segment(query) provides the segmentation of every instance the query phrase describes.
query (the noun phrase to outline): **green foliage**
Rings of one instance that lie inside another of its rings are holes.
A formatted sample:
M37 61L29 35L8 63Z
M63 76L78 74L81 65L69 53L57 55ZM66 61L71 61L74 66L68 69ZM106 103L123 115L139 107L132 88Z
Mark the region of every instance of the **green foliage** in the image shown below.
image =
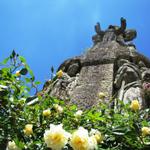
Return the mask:
M150 148L150 135L143 136L141 131L142 127L150 127L150 121L148 117L150 113L150 109L136 111L132 111L129 104L124 104L118 100L119 105L117 109L114 110L105 104L101 104L94 108L84 111L80 117L75 117L75 114L78 110L75 105L70 106L65 104L63 101L51 97L47 95L38 95L38 102L34 105L28 102L29 92L31 88L35 88L36 93L38 92L36 86L40 84L40 82L36 81L32 71L26 63L26 59L19 55L13 50L12 54L1 63L0 74L0 147L5 150L8 141L15 141L16 145L21 149L36 150L44 150L48 149L44 141L43 136L46 129L49 129L49 124L63 124L63 128L68 132L72 133L76 130L81 126L89 131L93 128L99 130L103 136L103 142L98 144L98 150L142 150ZM24 129L27 124L33 124L33 133L29 136L24 133ZM52 113L48 116L43 116L43 111L48 109ZM55 110L55 104L57 104L63 108L62 112ZM18 69L20 73L19 77L16 73ZM68 145L65 149L72 149Z

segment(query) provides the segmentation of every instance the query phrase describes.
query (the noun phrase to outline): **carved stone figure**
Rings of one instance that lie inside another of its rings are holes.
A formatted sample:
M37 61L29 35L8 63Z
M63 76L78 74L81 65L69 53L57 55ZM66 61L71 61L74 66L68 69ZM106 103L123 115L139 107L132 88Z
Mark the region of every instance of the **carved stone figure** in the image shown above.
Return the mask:
M107 93L107 97L104 101L110 106L110 100L113 96L122 100L126 103L134 99L138 99L143 107L148 104L145 100L149 102L148 98L143 99L143 83L150 83L150 60L138 52L137 53L136 48L131 42L136 36L136 31L131 29L126 29L126 20L123 18L121 18L121 26L114 26L110 25L105 31L101 30L100 23L95 24L95 30L96 34L92 38L94 44L87 52L80 56L75 57L68 59L62 63L58 69L64 72L62 78L55 78L55 80L49 81L46 83L42 92L66 101L68 99L67 104L75 104L81 109L86 109L101 103L97 94L101 92Z
M117 93L119 99L124 101L124 103L127 103L135 99L138 99L141 104L144 105L142 90L141 74L139 69L138 66L125 59L122 59L118 61L118 65L119 69L117 71L114 83L116 88L118 89L118 95Z
M135 38L136 38L137 35L136 30L131 29L127 29L126 31L126 19L124 19L123 16L120 20L120 25L121 23L120 27L115 25L110 25L106 31L102 31L100 27L100 25L98 22L96 26L95 24L95 32L97 33L96 35L92 37L92 39L94 43L95 44L99 42L106 42L115 40L116 41L120 44L124 46L133 45L133 44L129 42L131 41Z

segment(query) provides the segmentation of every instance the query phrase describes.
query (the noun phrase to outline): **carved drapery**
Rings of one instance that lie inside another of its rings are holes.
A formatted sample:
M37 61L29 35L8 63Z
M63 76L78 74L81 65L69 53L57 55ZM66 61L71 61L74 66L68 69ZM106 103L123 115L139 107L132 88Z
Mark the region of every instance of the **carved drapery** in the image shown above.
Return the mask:
M117 99L118 97L121 101L122 99L124 103L127 103L135 99L138 99L141 104L144 105L143 102L142 84L142 79L140 71L138 66L133 63L132 63L128 60L124 59L120 59L117 64L119 68L116 73L114 84L117 90Z

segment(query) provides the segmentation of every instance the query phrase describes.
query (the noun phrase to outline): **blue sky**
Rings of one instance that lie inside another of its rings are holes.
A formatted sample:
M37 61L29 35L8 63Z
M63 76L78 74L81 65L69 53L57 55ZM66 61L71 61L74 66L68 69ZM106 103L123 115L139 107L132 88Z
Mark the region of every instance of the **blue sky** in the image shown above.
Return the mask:
M138 50L145 55L150 58L150 52L149 48L150 38L150 20L148 19L150 15L150 0L0 0L0 61L1 61L10 54L13 49L18 53L26 58L28 63L34 72L36 79L41 81L42 83L50 77L50 68L52 65L56 68L66 59L74 56L82 54L84 50L92 46L92 42L91 38L94 33L94 26L98 21L101 23L101 27L105 29L111 24L120 25L120 17L125 17L127 21L128 28L135 28L138 33L137 39L133 42L136 44Z

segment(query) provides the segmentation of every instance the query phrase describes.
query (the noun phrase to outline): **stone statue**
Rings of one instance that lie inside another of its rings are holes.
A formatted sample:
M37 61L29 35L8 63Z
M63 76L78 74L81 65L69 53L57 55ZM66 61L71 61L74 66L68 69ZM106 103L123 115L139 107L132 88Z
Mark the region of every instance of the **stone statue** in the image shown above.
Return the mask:
M127 24L126 23L126 19L125 19L122 17L121 16L120 23L120 27L115 25L109 25L108 29L106 31L102 31L100 27L100 25L98 22L95 26L95 32L97 33L96 35L92 37L92 39L94 43L95 44L99 42L106 42L115 40L116 41L120 44L124 46L132 45L135 46L129 41L131 41L135 38L136 38L137 35L136 30L130 29L126 29Z
M101 28L100 23L95 24L95 30L96 34L92 38L94 45L85 53L79 56L71 58L66 60L59 66L58 71L61 70L64 72L62 78L55 78L46 82L42 91L43 95L47 94L63 100L68 104L75 104L81 109L85 109L90 108L97 105L101 103L101 102L97 94L101 92L107 93L107 97L104 102L110 106L110 100L113 97L118 98L126 103L134 99L138 99L143 106L145 106L145 100L149 101L148 97L145 98L143 84L145 83L150 85L150 60L143 55L136 51L136 47L133 47L130 42L136 37L136 31L131 29L127 29L126 19L122 18L120 20L120 26L116 26L110 25L104 32ZM150 107L147 102L146 105Z
M121 22L121 26L119 27L120 26L116 26L110 25L108 28L108 30L112 30L114 33L116 38L115 39L117 42L123 45L125 45L124 36L126 28L126 19L124 19L123 16L120 20Z
M138 99L141 104L143 105L143 96L141 90L142 92L141 74L139 69L138 66L133 63L132 64L129 60L123 59L122 59L118 61L118 65L119 69L117 71L114 83L115 86L118 90L117 97L125 103L127 103L135 99Z

